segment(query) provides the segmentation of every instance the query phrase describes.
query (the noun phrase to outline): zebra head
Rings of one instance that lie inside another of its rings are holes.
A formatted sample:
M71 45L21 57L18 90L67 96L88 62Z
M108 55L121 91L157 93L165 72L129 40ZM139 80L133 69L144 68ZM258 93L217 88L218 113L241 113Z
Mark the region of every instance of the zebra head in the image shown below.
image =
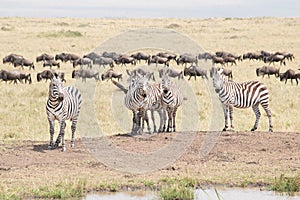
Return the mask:
M63 88L62 82L60 78L60 77L53 76L53 78L51 80L49 87L49 98L56 100L60 102L63 101L64 97L62 90Z
M147 96L148 91L147 93L147 91L149 86L148 79L148 77L147 76L143 76L139 78L138 78L136 82L136 87L137 91L139 94L140 95L144 98L148 97Z
M223 69L218 69L217 71L216 69L213 75L213 87L214 87L216 92L219 93L223 86L224 80L225 78L222 73L223 73Z
M170 79L169 78L168 73L167 75L166 73L162 75L162 84L161 82L162 90L164 95L169 94L167 93L171 90L169 89L172 83Z

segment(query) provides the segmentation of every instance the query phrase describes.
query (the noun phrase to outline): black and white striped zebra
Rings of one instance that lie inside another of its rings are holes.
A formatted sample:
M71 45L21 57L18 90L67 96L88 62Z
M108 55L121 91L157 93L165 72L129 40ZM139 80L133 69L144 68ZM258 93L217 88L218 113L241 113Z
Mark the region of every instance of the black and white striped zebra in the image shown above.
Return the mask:
M269 131L272 132L273 130L271 114L269 107L269 91L265 85L257 81L250 81L241 83L237 83L232 81L228 81L222 73L222 69L220 69L214 73L213 78L213 84L215 91L219 94L219 98L222 104L224 113L225 121L225 126L223 130L225 132L228 128L228 112L230 117L231 125L231 129L234 130L233 121L233 107L240 108L247 108L252 107L253 110L256 116L256 120L254 125L251 131L255 131L257 129L259 121L261 114L259 108L259 104L261 104L265 111L268 117L269 121Z
M163 74L162 77L162 81L161 85L162 89L162 102L163 106L166 110L168 115L168 126L166 131L169 132L176 132L176 125L175 121L176 117L176 114L178 107L182 105L183 99L182 93L181 93L179 88L175 83L171 82L168 75L167 74Z
M154 84L156 83L150 84L149 81L149 77L146 75L142 75L138 74L130 77L130 84L125 96L125 104L127 108L133 111L133 122L132 133L142 133L141 120L145 119L148 124L148 128L150 132L147 111L150 109L154 128L154 132L156 132L156 127L154 117L154 111L158 111L160 118L160 127L158 131L162 133L164 123L161 98L161 89L160 84Z
M50 128L50 143L48 147L50 149L54 148L53 138L54 132L54 124L55 120L59 120L60 130L59 134L55 143L56 148L62 140L62 151L66 150L64 135L66 123L65 120L71 120L72 122L71 126L72 136L71 143L71 147L74 147L74 136L75 132L81 105L82 101L81 94L78 89L72 86L66 87L63 86L60 78L55 76L52 77L49 87L49 96L47 101L46 110Z

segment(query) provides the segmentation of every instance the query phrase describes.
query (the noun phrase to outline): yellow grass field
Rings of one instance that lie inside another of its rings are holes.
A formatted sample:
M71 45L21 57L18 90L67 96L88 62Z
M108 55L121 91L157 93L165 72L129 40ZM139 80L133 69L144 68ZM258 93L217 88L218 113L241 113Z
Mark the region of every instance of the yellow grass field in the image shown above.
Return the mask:
M299 113L300 85L281 82L273 76L264 78L256 76L255 69L264 65L261 61L244 60L235 66L227 66L233 70L234 80L239 82L251 80L259 80L267 86L270 92L270 108L272 112L274 134L268 134L268 121L265 112L261 109L262 114L257 132L250 132L256 117L251 109L242 110L234 109L235 132L224 133L210 140L216 132L205 132L212 130L221 130L224 125L223 112L212 85L212 79L205 80L201 78L175 81L181 88L186 98L177 115L178 133L167 133L152 135L145 134L135 137L127 137L124 133L130 132L131 124L131 114L123 104L123 93L109 81L101 81L89 80L85 83L71 78L73 68L70 63L62 63L60 71L66 72L67 85L76 85L83 95L83 103L76 134L75 148L69 148L70 132L70 123L66 128L67 151L63 154L59 149L47 150L49 139L49 129L45 106L48 95L49 81L36 82L36 74L44 69L41 63L35 63L36 70L23 69L31 73L33 80L33 84L11 84L0 81L0 198L57 198L55 192L68 193L70 188L75 194L66 194L66 197L82 196L91 191L107 190L111 191L133 189L156 189L169 182L176 182L187 177L197 181L194 185L212 184L217 185L267 187L271 185L276 177L283 175L299 178L299 139L300 133ZM295 60L287 62L287 66L281 66L281 72L290 68L299 72L300 64L300 18L258 18L236 19L228 18L194 19L84 19L59 18L51 19L29 18L0 18L0 59L11 53L20 54L33 61L42 53L55 54L67 52L83 56L123 35L151 29L154 33L162 31L181 36L189 41L180 40L173 42L174 53L192 53L195 49L186 50L192 42L204 51L212 52L223 51L239 54L264 50L272 52L283 51L294 53ZM126 164L131 167L152 165L148 173L133 173L107 164L93 155L93 151L109 152L102 157L119 164L122 156L113 156L112 147L129 156ZM139 43L139 37L111 45L117 52L129 54L138 51L144 51L152 54L162 51L170 50L150 45L121 51L129 46L124 42L133 41L133 45ZM124 78L120 83L127 84L126 70L145 65L139 64L135 66L115 66L115 70L123 73ZM207 150L202 146L216 144L213 149L208 149L206 158L199 157ZM0 62L0 69L12 70L14 66ZM168 42L170 38L165 35L158 43L163 44ZM143 157L142 162L130 163L134 157ZM212 63L201 61L199 65L210 68ZM165 158L172 158L174 162L159 164ZM151 160L148 156L159 152L163 154ZM184 69L173 61L170 66L177 69ZM99 145L103 138L109 141L109 145ZM97 66L92 67L100 70L100 75L106 70ZM91 143L84 143L87 137L98 137L90 139ZM151 65L148 69L157 71L158 67ZM173 145L179 148L167 149ZM156 80L160 80L156 71ZM101 135L110 135L100 139ZM59 129L57 125L55 138Z
M238 54L249 52L264 50L272 52L285 51L293 53L296 59L287 62L287 66L281 66L281 73L289 68L296 70L300 67L299 61L300 51L300 39L297 34L300 29L300 18L259 18L239 19L223 18L211 19L72 19L68 18L50 19L28 18L0 18L0 37L1 43L0 54L1 58L11 53L16 53L34 61L37 56L45 52L53 55L63 52L71 52L82 56L92 51L104 42L129 30L136 30L148 28L172 30L189 38L205 50L211 52L222 50ZM48 94L48 83L36 81L36 73L44 70L41 63L37 63L35 71L31 70L33 81L32 85L18 84L19 85L1 83L0 90L2 94L0 98L1 105L1 119L0 138L4 140L48 140L48 124L45 112L45 104ZM274 77L266 78L256 77L255 69L265 64L260 61L248 61L238 62L237 66L232 66L235 81L259 80L266 84L270 91L271 100L270 105L273 116L274 131L280 131L299 132L300 128L298 114L300 94L299 87L290 83L285 84ZM117 113L113 113L112 95L117 93L122 100L122 94L109 82L96 82L94 108L98 123L105 134L123 133L130 131L115 123ZM206 81L202 79L192 80L187 82L197 100L198 125L192 125L199 130L209 130L211 120L220 120L212 116L210 99L206 84L213 79ZM235 129L240 131L249 130L254 123L255 117L251 109L245 110L235 110ZM73 85L75 81L71 79L72 65L64 62L60 70L66 72L67 80L66 85ZM263 110L258 131L268 131L267 118ZM133 69L133 66L122 67L118 66L114 69L123 73L124 79L122 83L126 84L127 77L124 69ZM13 69L13 65L1 64L0 69ZM145 49L149 53L156 53L160 49ZM183 66L177 66L174 61L170 66L182 70ZM131 113L127 112L129 116L124 119L126 123L130 123ZM180 110L178 111L178 124L181 124ZM193 108L188 99L185 103L189 108ZM101 67L100 74L105 70ZM118 52L121 53L133 53L131 52ZM206 66L212 65L206 62ZM154 65L150 68L155 70Z

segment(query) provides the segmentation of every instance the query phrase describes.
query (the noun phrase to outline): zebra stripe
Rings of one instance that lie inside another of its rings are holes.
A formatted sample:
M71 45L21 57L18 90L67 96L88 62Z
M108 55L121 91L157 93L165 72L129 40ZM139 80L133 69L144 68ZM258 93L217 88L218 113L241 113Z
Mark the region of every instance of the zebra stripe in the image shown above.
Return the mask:
M49 95L46 106L46 111L49 123L50 129L50 143L48 147L50 149L54 148L53 140L54 130L54 121L58 119L60 126L60 131L56 140L55 144L56 148L62 140L62 151L66 151L64 136L64 131L66 124L66 120L72 120L71 130L72 132L71 147L74 147L74 137L79 114L82 101L81 95L78 89L72 86L68 87L63 86L60 78L54 76L51 80L49 87Z
M167 132L172 131L176 132L176 124L175 122L176 114L178 107L182 104L183 100L183 97L179 89L179 87L172 82L170 80L167 74L164 74L162 77L162 81L161 85L162 89L162 102L163 106L166 110L168 114L168 123Z
M259 108L259 104L261 104L265 111L268 117L269 121L269 131L272 132L273 127L272 125L271 112L269 108L269 91L265 85L257 81L250 81L241 83L237 83L232 81L228 81L222 73L222 68L214 73L213 80L213 85L216 91L219 95L219 100L221 101L223 108L225 120L225 126L223 131L226 131L228 127L228 111L231 123L231 129L234 129L233 122L233 107L240 108L247 108L252 107L253 110L256 116L256 120L254 125L251 131L253 131L257 129L259 121L261 114Z

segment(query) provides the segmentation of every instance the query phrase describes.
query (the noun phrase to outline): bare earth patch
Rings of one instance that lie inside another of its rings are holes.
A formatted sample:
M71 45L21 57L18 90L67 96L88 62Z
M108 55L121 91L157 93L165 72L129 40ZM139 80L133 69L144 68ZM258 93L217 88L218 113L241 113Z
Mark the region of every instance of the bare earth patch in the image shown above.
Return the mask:
M205 134L211 133L198 132L193 142L183 155L174 163L164 168L154 172L141 174L128 173L117 171L106 166L93 157L85 147L80 139L76 141L74 149L69 148L63 153L60 149L50 150L47 149L48 142L41 141L21 141L14 145L8 144L1 144L0 161L0 185L8 187L7 189L20 186L31 189L57 181L80 179L85 179L88 187L94 188L95 184L106 183L116 183L123 187L129 185L140 187L143 180L152 181L156 183L163 178L167 177L170 178L191 177L197 180L202 184L219 184L233 186L265 186L276 177L278 177L282 174L296 176L300 171L300 133L271 133L264 132L223 132L218 139L216 144L211 152L204 158L200 158L199 153ZM132 137L121 135L111 136L108 138L112 144L125 151L140 152L147 152L154 151L167 145L171 142L182 142L179 140L174 140L176 134L193 134L191 133L168 133L151 136L146 134L141 136Z

